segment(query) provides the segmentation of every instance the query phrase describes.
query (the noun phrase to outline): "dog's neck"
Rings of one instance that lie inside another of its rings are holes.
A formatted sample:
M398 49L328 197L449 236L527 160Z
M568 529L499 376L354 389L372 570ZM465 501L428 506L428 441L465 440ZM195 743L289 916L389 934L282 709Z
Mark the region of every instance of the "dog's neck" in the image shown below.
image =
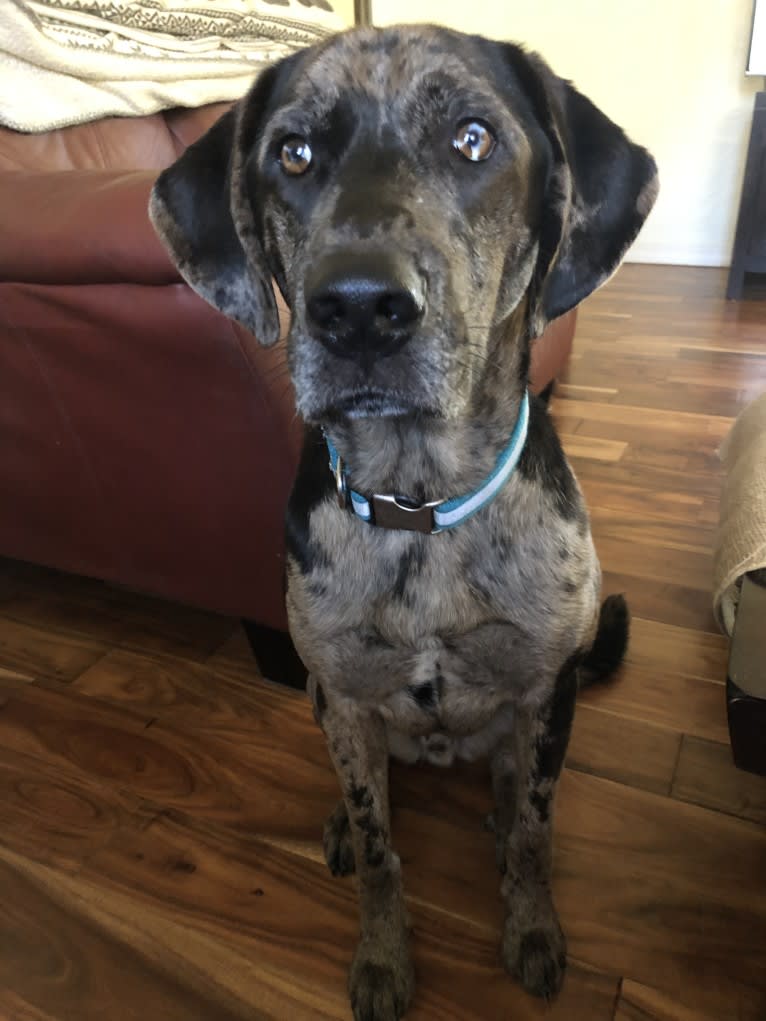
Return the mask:
M491 472L501 451L506 447L517 420L526 383L528 343L522 331L525 327L522 315L515 314L495 329L484 361L466 408L453 419L410 417L353 419L333 424L328 433L347 467L350 487L364 494L383 493L402 495L419 502L448 499L471 491Z

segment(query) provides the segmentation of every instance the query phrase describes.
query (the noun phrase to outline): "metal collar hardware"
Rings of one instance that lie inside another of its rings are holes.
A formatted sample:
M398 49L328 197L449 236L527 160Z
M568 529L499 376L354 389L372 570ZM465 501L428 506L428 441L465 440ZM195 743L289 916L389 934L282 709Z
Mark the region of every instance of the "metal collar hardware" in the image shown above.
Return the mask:
M402 498L392 495L372 494L373 523L379 527L412 531L428 534L438 531L434 516L434 508L438 506L441 501L434 501L418 505L411 505L401 502Z

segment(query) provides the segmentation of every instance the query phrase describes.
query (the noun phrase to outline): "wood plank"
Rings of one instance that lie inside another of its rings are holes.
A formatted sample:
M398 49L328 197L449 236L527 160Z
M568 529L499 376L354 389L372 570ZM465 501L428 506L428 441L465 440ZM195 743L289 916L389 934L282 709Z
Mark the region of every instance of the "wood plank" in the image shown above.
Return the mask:
M671 670L653 670L626 661L608 684L587 689L580 697L582 703L617 715L721 742L728 741L724 684L688 676L678 675Z
M255 726L256 717L262 715L261 696L264 682L257 674L254 660L249 660L250 677L243 681L234 667L241 664L218 653L203 664L172 656L154 656L116 648L71 683L71 690L80 695L124 707L151 719L168 719L174 723L207 723L214 719L244 720L249 717Z
M116 791L95 782L87 776L2 747L0 751L0 844L32 861L75 872L86 859L109 842L116 833L128 825L138 828L146 827L158 809L124 792Z
M680 675L719 682L725 681L728 656L728 638L719 632L713 633L670 625L666 623L633 615L631 622L631 637L626 658L629 663L648 670L664 670Z
M35 864L0 847L0 885L3 907L0 923L0 1007L5 1017L87 1021L101 1021L105 1016L116 1021L143 1021L146 1017L182 1021L197 1017L226 1021L248 1018L256 1021L265 1016L254 1010L232 1009L211 975L205 986L185 965L183 956L163 961L156 941L147 931L147 920L132 914L133 929L128 933L109 917L113 907L99 896L99 891L78 882L74 877Z
M612 341L616 350L638 348L653 360L657 358L673 358L686 353L696 354L697 352L731 354L735 355L742 354L748 357L766 357L766 346L756 332L750 330L743 324L742 330L733 330L729 335L725 330L719 331L701 329L671 336L659 331L655 333L632 331L626 336L618 337Z
M622 985L614 1021L737 1021L742 1016L735 1002L724 1008L724 1014L711 1014L699 1007L689 1008L673 997L627 978Z
M566 761L569 768L603 777L644 790L667 795L672 783L681 741L679 732L602 710L586 703L578 706L572 735Z
M323 803L328 811L337 798L337 781L329 763L323 737L316 726L307 697L261 682L258 711L241 720L236 712L207 720L204 710L197 726L171 727L166 721L132 709L114 707L99 699L78 696L76 692L31 686L14 693L0 708L0 744L10 752L18 752L90 778L109 787L164 806L181 809L243 830L303 836L321 832Z
M712 609L712 598L710 593L694 587L613 571L607 563L603 563L603 589L604 593L619 592L626 594L633 613L647 620L668 624L677 628L703 632L715 632L717 628Z
M16 991L7 988L2 991L0 998L0 1005L3 1009L5 1017L14 1021L60 1021L60 1013L55 1015L36 1006L23 999Z
M596 461L580 460L576 462L578 476L584 485L596 484L608 492L614 486L617 492L634 489L643 491L645 501L643 517L651 519L670 504L691 506L698 501L708 499L718 499L720 495L720 480L717 469L714 474L707 461L695 471L687 470L680 473L676 467L667 468L660 465L630 463L627 458L620 462L606 465Z
M734 765L729 745L685 735L683 741L671 793L678 799L711 808L762 824L766 824L766 779L737 769Z
M575 433L563 436L563 445L568 458L581 458L611 463L619 461L623 456L628 446L626 442L582 436Z
M603 401L615 396L618 394L617 388L596 386L569 384L571 383L557 383L555 390L556 397L561 398L568 398L584 400L598 400Z
M574 419L566 425L578 436L619 440L627 443L627 448L621 460L629 468L634 468L634 477L638 474L636 469L662 469L675 472L683 471L685 475L691 475L698 486L707 477L707 491L712 493L712 481L722 478L722 467L718 453L721 441L713 437L700 437L692 430L682 435L676 435L671 439L664 435L661 429L653 429L649 424L639 431L630 426L619 427L612 423L593 422Z
M666 380L660 382L649 380L645 381L635 380L620 386L619 399L627 405L638 408L650 409L653 416L660 410L675 413L679 411L685 414L695 414L705 417L711 407L715 408L722 419L733 419L743 404L739 392L726 385L717 385L712 381L705 385L686 384L682 385Z
M635 515L637 520L647 515L652 521L668 521L682 523L695 519L705 504L704 497L690 492L681 493L670 490L655 489L647 499L647 488L631 483L621 483L613 476L603 482L589 478L583 464L578 462L574 467L588 506L597 506L629 515Z
M622 514L606 508L594 507L590 514L592 531L597 545L604 539L620 540L624 543L666 548L673 551L690 553L695 557L705 557L709 562L714 541L715 529L707 524L696 522L680 522L642 518ZM617 567L611 563L612 570Z
M737 1021L762 1021L766 994L766 959L753 949L766 944L766 874L762 866L766 849L766 832L753 824L569 770L565 775L557 807L556 891L571 950L575 957L673 995L683 989L684 1003L717 1019L731 1016L732 1003L738 1005Z
M109 646L101 641L65 634L53 634L43 627L32 626L0 616L0 665L4 670L27 677L46 678L63 682L71 681L105 654Z
M693 589L706 595L711 602L712 555L710 551L697 552L691 549L677 549L670 545L663 545L641 534L640 528L636 527L632 532L632 542L626 538L631 534L627 529L625 535L610 535L602 528L595 537L597 553L605 569L622 575Z
M720 509L717 501L705 500L702 507L697 516L697 520L701 523L705 523L714 525L718 525L720 518Z
M35 679L30 673L21 673L17 671L0 668L0 704L13 693L18 690L23 688L29 684L35 683Z
M647 423L647 412L645 407L614 403L584 402L574 399L556 398L552 408L552 413L555 420L572 418L626 425L641 429ZM679 411L659 408L652 412L650 422L653 427L660 427L671 436L676 433L683 433L692 427L700 436L714 436L722 440L730 429L733 417L706 413Z

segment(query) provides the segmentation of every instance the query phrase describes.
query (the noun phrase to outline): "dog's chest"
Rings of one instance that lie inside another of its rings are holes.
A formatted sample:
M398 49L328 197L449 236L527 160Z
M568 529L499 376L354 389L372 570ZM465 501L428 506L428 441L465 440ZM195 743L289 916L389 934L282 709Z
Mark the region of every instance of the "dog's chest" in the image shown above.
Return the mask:
M346 514L339 515L334 507L328 507L325 522L320 512L314 530L319 546L328 553L328 567L322 573L323 598L317 601L317 611L324 612L332 603L333 617L345 618L349 626L372 632L391 644L414 645L431 635L463 632L479 626L488 617L488 608L478 595L476 584L482 573L481 564L490 552L478 543L475 535L470 543L467 529L430 535L377 528Z
M535 524L537 515L510 513L505 492L488 509L488 513L467 521L455 529L432 535L382 529L363 522L328 498L313 510L310 521L311 569L291 572L288 600L307 627L313 645L331 644L342 632L355 632L375 642L407 650L426 648L432 639L457 641L489 623L505 623L517 629L528 644L540 646L546 638L550 644L552 630L580 630L582 613L577 612L578 594L593 567L592 547L577 538L575 525L569 526L570 535L548 532ZM550 556L551 544L561 543L567 558L565 571L561 566L565 561Z

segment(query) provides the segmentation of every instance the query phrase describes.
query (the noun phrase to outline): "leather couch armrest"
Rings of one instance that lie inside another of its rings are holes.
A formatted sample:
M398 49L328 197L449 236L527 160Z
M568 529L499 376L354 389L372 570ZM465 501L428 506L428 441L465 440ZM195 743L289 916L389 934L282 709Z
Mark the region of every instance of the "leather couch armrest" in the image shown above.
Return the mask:
M150 190L157 175L155 170L125 172L89 170L55 172L4 171L0 175L0 279L13 282L50 284L115 283L120 282L155 285L177 282L179 278L154 232L147 211Z
M556 378L565 366L571 353L576 325L577 309L573 309L560 317L550 322L541 336L533 341L531 351L530 384L533 392L538 393L552 380Z

